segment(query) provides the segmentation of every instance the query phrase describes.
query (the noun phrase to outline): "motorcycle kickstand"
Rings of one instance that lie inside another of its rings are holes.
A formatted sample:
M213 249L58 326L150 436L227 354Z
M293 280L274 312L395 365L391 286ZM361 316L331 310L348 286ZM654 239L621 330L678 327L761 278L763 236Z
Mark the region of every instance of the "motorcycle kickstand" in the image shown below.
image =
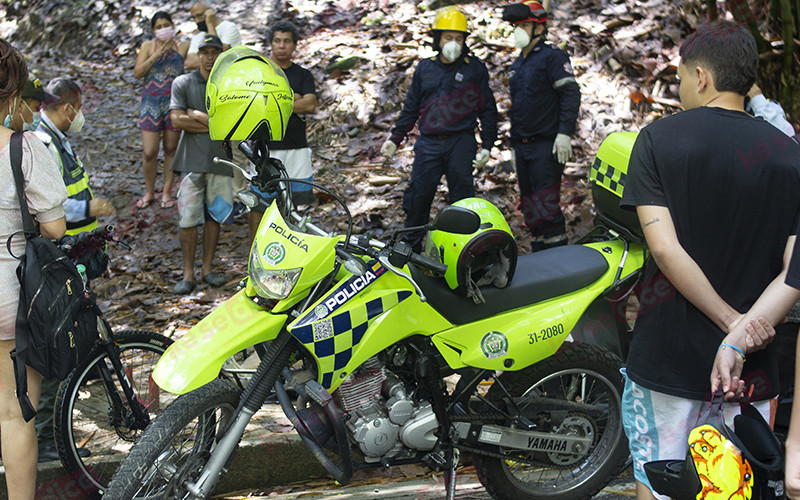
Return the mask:
M460 453L458 449L450 446L445 453L445 462L446 462L444 475L445 489L446 487L447 500L455 500L456 483L457 473L456 471L460 457Z

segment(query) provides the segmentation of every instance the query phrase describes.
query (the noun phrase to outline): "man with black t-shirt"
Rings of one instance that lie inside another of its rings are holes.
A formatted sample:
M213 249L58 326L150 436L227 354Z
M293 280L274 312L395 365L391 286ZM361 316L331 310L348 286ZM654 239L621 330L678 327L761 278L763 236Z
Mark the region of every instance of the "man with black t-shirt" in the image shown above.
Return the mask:
M654 287L660 290L661 301L641 301L627 361L625 390L623 397L623 421L633 457L638 498L654 498L642 466L649 461L685 458L689 432L699 424L702 403L710 397L709 375L717 352L741 360L747 355L742 378L758 387L752 398L761 413L769 413L769 399L777 394L777 372L770 349L760 350L766 342L765 328L745 315L767 287L781 280L784 253L791 253L800 205L800 148L794 141L761 119L744 112L744 97L754 82L759 60L754 40L746 30L730 22L720 21L704 26L685 40L680 49L680 95L685 111L655 122L641 130L632 152L622 206L635 207L656 266L651 266L639 296L651 295ZM725 415L737 413L739 405L728 404ZM663 294L665 283L671 287L670 294Z
M283 141L270 141L268 144L270 156L279 159L284 163L289 177L313 182L312 153L307 142L305 121L300 115L313 113L317 103L314 78L310 71L296 64L292 60L299 36L297 28L289 21L277 21L268 32L267 38L271 48L271 59L282 68L294 92L294 107L288 123ZM293 200L296 205L311 203L314 198L312 188L309 184L292 183ZM264 213L253 210L249 215L250 240L252 241ZM251 186L252 190L258 192L257 188Z

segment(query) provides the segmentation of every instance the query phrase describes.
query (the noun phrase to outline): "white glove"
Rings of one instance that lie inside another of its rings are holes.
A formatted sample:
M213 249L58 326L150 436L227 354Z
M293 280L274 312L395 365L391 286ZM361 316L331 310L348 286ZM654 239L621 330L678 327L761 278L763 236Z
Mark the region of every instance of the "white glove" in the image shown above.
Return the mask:
M476 155L476 156L472 163L473 167L479 169L485 166L488 161L490 157L490 151L486 149L481 149Z
M390 140L386 140L381 147L381 154L388 159L392 157L396 153L397 146L394 142Z
M572 157L572 149L569 135L558 133L555 139L552 153L557 159L559 163L564 164Z

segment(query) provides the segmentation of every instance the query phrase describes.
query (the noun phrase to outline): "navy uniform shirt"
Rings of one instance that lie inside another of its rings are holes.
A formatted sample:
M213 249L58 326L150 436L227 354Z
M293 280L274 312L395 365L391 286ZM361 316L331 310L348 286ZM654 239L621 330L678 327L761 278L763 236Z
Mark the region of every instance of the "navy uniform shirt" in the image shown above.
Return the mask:
M480 135L483 149L491 149L497 137L497 110L494 97L489 85L488 71L482 62L469 53L450 64L444 64L437 55L419 62L414 74L403 109L391 134L391 140L399 145L418 120L418 126L421 134L434 136L455 134L474 130L479 118L481 127Z
M511 135L513 139L537 137L552 139L559 133L573 136L580 105L580 91L567 55L562 50L540 41L525 58L521 53L510 68L509 83L512 103L510 111Z

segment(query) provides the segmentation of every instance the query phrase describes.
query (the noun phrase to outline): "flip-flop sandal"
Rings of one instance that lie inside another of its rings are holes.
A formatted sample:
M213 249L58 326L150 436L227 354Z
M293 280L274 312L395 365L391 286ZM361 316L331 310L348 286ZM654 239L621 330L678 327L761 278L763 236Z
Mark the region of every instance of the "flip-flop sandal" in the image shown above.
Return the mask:
M203 281L215 287L219 287L224 285L228 282L224 277L213 272L210 272L202 278Z
M163 209L167 209L172 208L175 206L175 200L171 198L170 198L166 200L162 200L160 203L160 207Z
M136 202L136 206L140 209L144 209L148 207L153 203L153 199L147 200L146 201L143 197Z
M184 295L188 294L192 292L195 286L193 282L186 280L181 280L173 287L173 292L178 295Z

